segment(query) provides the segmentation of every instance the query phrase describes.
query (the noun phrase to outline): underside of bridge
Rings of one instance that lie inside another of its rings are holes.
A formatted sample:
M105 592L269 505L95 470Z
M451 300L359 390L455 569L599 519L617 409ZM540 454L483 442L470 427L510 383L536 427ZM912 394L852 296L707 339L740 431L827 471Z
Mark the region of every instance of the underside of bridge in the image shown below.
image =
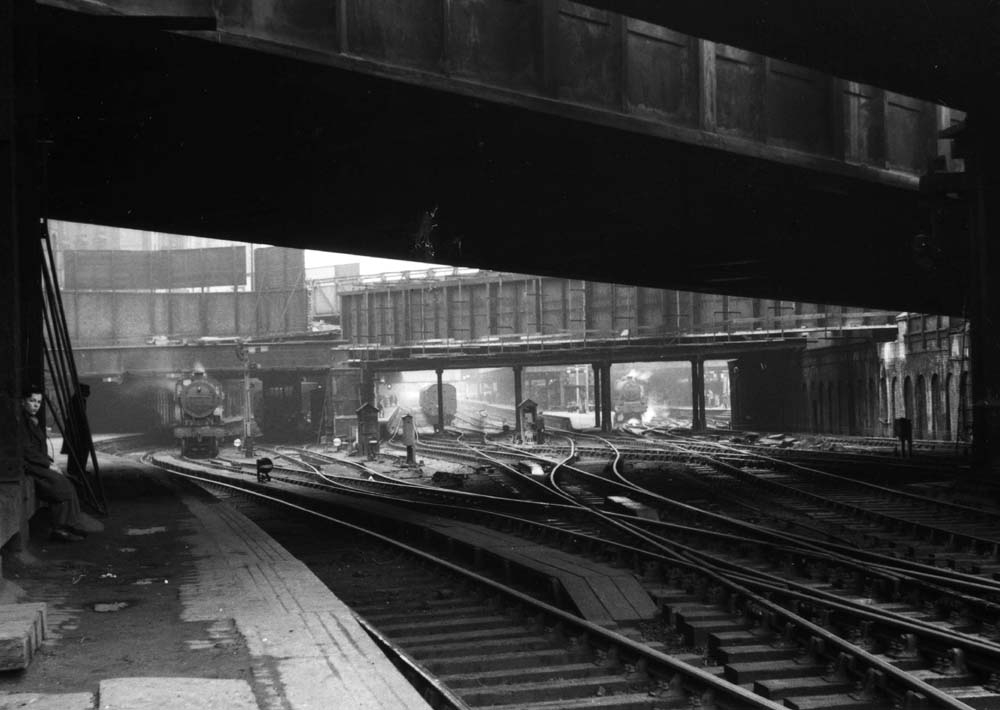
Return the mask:
M914 187L834 173L819 161L785 164L706 145L694 145L422 86L148 29L138 24L40 7L41 139L50 141L43 195L48 216L68 220L468 266L754 296L962 314L965 296L967 239L940 242L930 262L914 251L917 234L929 231L930 217ZM423 215L436 210L432 231L420 230Z
M829 101L835 121L814 136L831 158L773 142L766 125L753 140L732 140L721 130L672 128L582 106L580 95L511 96L467 80L451 83L450 64L421 56L449 46L448 23L435 28L421 8L467 6L450 2L378 3L379 10L344 0L323 11L307 1L276 3L52 0L43 4L18 0L0 10L0 140L6 172L3 220L30 237L35 216L280 245L659 287L971 316L976 354L972 374L979 445L1000 437L1000 375L988 365L999 348L987 336L1000 311L988 284L1000 144L996 139L997 22L992 2L900 4L895 13L856 2L829 10L787 2L683 3L538 0L538 74L545 83L556 70L609 71L624 51L604 51L629 42L630 19L596 20L591 11L604 9L832 74L840 81L862 82L970 111L964 149L970 178L958 191L974 187L980 209L971 212L963 200L919 192L913 163L900 173L883 154L877 168L838 144L851 111L838 111L844 90ZM0 305L21 315L4 326L11 361L39 368L38 337L22 337L38 319L38 304L19 305L17 274L33 273L38 256L10 241L20 269L8 273ZM403 47L419 55L407 73L361 61L347 46L361 26L367 47ZM764 73L762 106L746 104L738 91L728 109L762 123L771 71L770 58L753 66L713 52L711 62L733 60L736 74ZM570 53L550 57L552 20L571 15L583 23ZM888 150L886 92L857 90L858 106L881 102L884 124L872 123L866 138ZM425 25L377 24L397 12L431 25L433 42L416 32ZM784 96L787 118L809 124L818 116ZM931 136L916 152L938 153L932 131L913 130L902 141ZM693 66L703 72L704 40L692 39ZM281 43L290 17L298 35L293 52ZM244 34L212 33L216 22L234 26ZM613 60L591 68L585 61L598 53ZM11 371L9 390L25 378ZM512 3L499 13L524 13ZM15 405L4 400L11 422ZM694 111L707 112L702 96Z
M708 0L686 3L666 3L653 0L587 0L586 4L610 10L693 34L819 69L852 80L868 83L965 110L972 110L986 101L993 101L987 88L996 82L1000 66L1000 10L990 0L973 0L957 3L946 0L927 0L918 4L900 1L872 3L856 0L823 3L788 0L752 0L736 4L723 0Z

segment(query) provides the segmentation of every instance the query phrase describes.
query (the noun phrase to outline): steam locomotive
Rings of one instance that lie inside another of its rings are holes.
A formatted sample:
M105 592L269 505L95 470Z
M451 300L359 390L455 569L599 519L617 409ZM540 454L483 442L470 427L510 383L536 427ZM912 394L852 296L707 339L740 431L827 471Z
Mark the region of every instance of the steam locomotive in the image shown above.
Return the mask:
M633 419L641 419L647 408L647 401L645 388L642 382L630 376L619 378L614 387L615 399L614 405L616 422L623 423Z
M419 399L420 409L428 424L434 427L438 427L438 393L437 384L432 384L420 390ZM444 425L449 426L453 423L457 409L457 397L455 385L442 383L442 399L444 412Z
M220 444L227 434L223 418L224 392L222 386L216 381L207 377L204 372L196 371L191 377L178 381L175 386L175 402L177 409L177 424L173 429L174 438L180 440L180 453L184 456L197 458L218 456Z

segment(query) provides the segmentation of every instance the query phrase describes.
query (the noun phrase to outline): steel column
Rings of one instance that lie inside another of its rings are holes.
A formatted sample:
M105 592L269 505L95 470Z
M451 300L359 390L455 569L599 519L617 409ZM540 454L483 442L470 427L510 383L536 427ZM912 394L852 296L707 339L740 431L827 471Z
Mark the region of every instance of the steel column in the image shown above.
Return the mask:
M437 431L441 432L445 431L443 386L443 369L436 369L436 385L438 412Z
M970 346L973 422L973 453L981 474L994 475L1000 474L1000 365L1000 340L997 336L997 327L1000 322L1000 289L991 283L1000 261L1000 145L996 127L1000 118L1000 105L994 101L969 112L968 125L972 146L965 161L970 174L972 190L969 196L971 211L971 291Z
M705 428L706 422L704 384L704 361L700 358L696 358L691 361L692 367L692 374L691 378L692 384L692 422L691 427L693 431L701 431Z
M595 426L602 429L602 422L607 418L608 414L604 408L604 401L603 392L606 386L602 376L602 371L598 363L592 363L591 366L593 371L595 384L594 391L595 405L594 409L595 415Z
M361 406L368 404L375 406L377 401L376 392L377 372L367 367L363 367L361 376L360 389L358 399Z
M520 406L523 400L522 390L523 380L523 367L519 365L513 366L514 386L514 397L515 433L520 437L522 433L522 416Z
M0 307L5 315L0 320L0 452L0 480L19 480L23 468L17 424L22 386L28 382L42 383L42 334L39 218L41 214L38 184L39 166L37 143L37 36L33 21L35 6L34 0L11 0L0 4L0 176L0 245L7 257L0 261Z
M611 377L610 373L611 367L611 362L603 362L599 364L601 382L602 380L600 407L603 412L601 420L601 431L606 433L611 431L613 423L612 389L610 385L611 381Z

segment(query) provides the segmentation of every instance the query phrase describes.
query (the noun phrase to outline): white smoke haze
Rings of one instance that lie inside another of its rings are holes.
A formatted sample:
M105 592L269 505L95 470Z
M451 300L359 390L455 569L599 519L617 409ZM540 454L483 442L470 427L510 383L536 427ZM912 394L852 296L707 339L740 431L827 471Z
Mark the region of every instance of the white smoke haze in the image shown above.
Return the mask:
M162 391L172 396L174 393L176 380L168 376L145 377L123 376L121 382L114 387L116 391L120 396L135 397L141 397L143 393L151 391Z

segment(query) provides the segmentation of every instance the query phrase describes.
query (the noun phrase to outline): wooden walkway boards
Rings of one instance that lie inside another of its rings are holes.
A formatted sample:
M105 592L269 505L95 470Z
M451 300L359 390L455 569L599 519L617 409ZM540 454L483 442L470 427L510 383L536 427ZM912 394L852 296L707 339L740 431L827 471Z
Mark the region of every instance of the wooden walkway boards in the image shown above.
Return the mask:
M583 618L596 624L609 627L651 619L659 614L656 604L631 571L613 567L581 556L536 544L522 538L471 524L423 515L423 523L440 534L469 547L503 559L510 565L519 567L524 571L549 577L558 583Z

